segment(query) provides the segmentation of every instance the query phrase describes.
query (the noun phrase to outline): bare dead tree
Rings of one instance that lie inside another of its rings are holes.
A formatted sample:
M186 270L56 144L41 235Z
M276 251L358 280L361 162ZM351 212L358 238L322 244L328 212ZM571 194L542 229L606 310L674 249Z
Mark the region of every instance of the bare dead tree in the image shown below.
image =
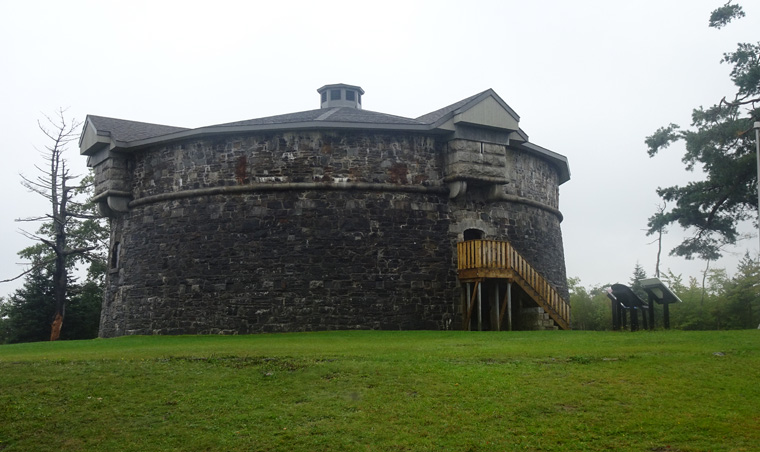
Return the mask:
M660 278L660 268L662 247L662 243L663 235L666 231L665 224L659 223L652 229L650 229L647 235L657 234L657 239L649 243L650 244L657 243L658 248L657 253L655 271L655 277ZM664 214L666 209L667 203L663 202L657 206L657 211L653 218L661 218ZM650 221L650 225L654 224Z
M72 240L72 229L82 219L96 219L95 215L88 214L86 209L74 199L75 195L84 190L84 186L76 182L80 177L71 175L63 155L68 145L78 138L78 132L81 122L67 121L64 109L60 109L54 117L45 116L46 122L38 121L39 128L50 142L42 151L38 149L45 162L44 166L34 165L38 172L36 177L21 176L21 184L29 190L45 198L50 203L50 209L46 214L17 220L23 222L43 222L36 234L21 230L23 235L42 244L48 249L49 253L31 262L29 268L16 277L1 282L15 280L42 266L52 265L55 304L55 311L51 326L50 341L59 339L64 319L69 279L68 268L72 259L81 258L100 246L88 240Z

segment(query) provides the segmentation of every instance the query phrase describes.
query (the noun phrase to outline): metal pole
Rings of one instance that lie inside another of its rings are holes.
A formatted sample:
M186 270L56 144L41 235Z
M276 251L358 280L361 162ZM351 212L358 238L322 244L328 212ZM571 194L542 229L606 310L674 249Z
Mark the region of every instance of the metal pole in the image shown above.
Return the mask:
M757 162L757 175L758 205L758 227L759 239L760 237L760 121L756 121L754 124L756 142ZM760 261L760 249L757 256ZM760 325L758 325L758 329L760 329Z
M757 184L758 198L758 211L759 219L758 217L759 239L760 237L760 121L756 121L754 124L755 136L756 140L757 162L757 172L758 180Z

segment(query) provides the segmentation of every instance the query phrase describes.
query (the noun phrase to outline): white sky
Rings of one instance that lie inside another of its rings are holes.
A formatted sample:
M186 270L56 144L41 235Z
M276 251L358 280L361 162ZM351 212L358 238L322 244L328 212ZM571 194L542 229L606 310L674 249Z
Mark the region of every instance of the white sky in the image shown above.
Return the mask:
M760 4L743 1L747 17L719 31L706 27L709 13L725 0L553 1L281 1L25 1L0 1L0 127L2 142L0 233L0 280L19 273L17 251L32 243L16 232L23 225L13 220L46 212L46 201L21 187L19 173L34 175L34 164L42 163L35 149L47 144L35 121L63 106L79 121L89 114L178 126L194 127L312 109L320 106L316 88L333 82L362 85L364 109L410 117L419 116L492 87L521 117L521 125L534 143L569 157L572 179L559 188L568 276L578 276L585 286L628 281L637 262L653 275L657 249L643 232L659 201L654 189L690 180L681 163L682 146L650 160L643 139L670 121L688 127L692 108L733 95L729 66L719 63L723 52L734 51L737 42L756 42L760 33ZM714 265L732 272L743 252L758 253L757 236L743 242ZM661 265L685 276L698 275L704 264L666 255ZM74 145L67 154L70 164L85 173L85 160ZM680 242L685 233L672 226L664 244L668 250ZM6 295L20 284L0 284L0 295Z

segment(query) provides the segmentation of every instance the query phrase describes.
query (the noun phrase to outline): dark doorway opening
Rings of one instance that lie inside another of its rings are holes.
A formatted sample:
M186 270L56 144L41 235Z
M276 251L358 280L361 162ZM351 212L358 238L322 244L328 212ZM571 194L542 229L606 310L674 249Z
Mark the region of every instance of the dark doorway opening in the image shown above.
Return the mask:
M475 240L480 240L484 238L484 231L478 229L474 229L470 228L472 229L466 229L463 234L464 241Z

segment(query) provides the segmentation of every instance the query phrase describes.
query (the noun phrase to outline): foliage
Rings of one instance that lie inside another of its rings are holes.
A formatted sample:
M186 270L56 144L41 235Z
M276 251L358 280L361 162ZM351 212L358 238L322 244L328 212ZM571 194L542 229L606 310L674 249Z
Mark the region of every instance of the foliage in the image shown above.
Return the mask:
M683 302L670 306L671 328L689 330L710 330L756 328L760 320L760 264L746 255L739 264L735 275L730 278L724 269L715 269L708 271L707 284L704 290L696 278L690 277L687 285L682 282L682 277L669 270L660 277Z
M54 309L52 279L49 274L49 267L35 267L32 272L27 274L23 286L12 294L3 307L3 313L6 317L6 335L0 339L0 343L26 342L47 340L49 336L49 331Z
M727 307L727 323L733 327L740 328L758 328L760 321L760 262L752 260L747 253L738 265L736 276L727 282L723 289L725 295Z
M601 288L587 289L580 285L580 280L577 278L568 278L568 284L570 289L571 323L573 329L597 331L607 330L611 328L611 310L610 301Z
M4 452L27 450L149 451L202 450L249 451L371 451L646 450L754 450L760 442L760 430L756 429L760 386L750 384L760 372L760 357L756 345L759 332L753 330L726 333L665 331L648 333L592 332L396 332L360 331L238 336L133 337L114 339L0 346L0 445Z
M634 293L642 300L645 301L649 298L648 297L645 291L641 287L640 280L647 278L646 272L642 266L637 262L634 268L633 272L629 285Z
M98 337L100 317L104 288L102 278L100 279L90 277L83 284L75 284L71 286L71 294L67 308L67 320L62 330L61 339L71 340L78 339L90 339Z
M660 275L660 279L677 295L682 302L670 305L670 325L672 329L693 330L720 330L758 328L760 321L760 262L746 254L740 262L733 277L729 276L725 269L712 269L706 272L705 287L692 276L685 284L682 276L674 273L669 269ZM611 330L611 307L603 288L610 285L586 289L577 278L569 278L572 325L573 329L582 330ZM634 292L636 281L646 277L644 270L637 263L630 284ZM655 328L662 327L661 323L663 307L655 302ZM647 302L648 298L645 292L637 295Z
M0 305L0 318L4 318L0 324L0 344L5 343L44 341L49 339L51 321L55 313L53 281L50 266L35 267L35 269L26 275L23 287L15 291L6 302ZM67 320L61 332L61 339L89 339L97 337L103 288L101 275L80 284L75 281L69 281L69 296L67 304Z
M687 285L681 283L682 277L669 271L662 278L674 293L681 299L682 303L675 304L670 306L670 318L671 328L687 330L713 330L720 329L722 314L718 296L711 289L704 293L696 278L690 277ZM676 279L679 283L673 284L672 279Z
M733 65L731 78L737 89L732 100L722 99L716 104L706 109L702 107L692 110L692 129L685 130L674 124L662 127L645 140L649 155L653 156L676 141L683 141L687 147L683 160L689 171L698 167L705 171L706 180L690 182L684 186L660 187L657 192L672 208L667 211L660 211L650 217L648 234L655 234L674 222L695 233L673 249L671 254L692 258L697 257L708 260L719 258L721 246L736 243L738 236L736 226L739 222L757 217L757 177L755 165L755 142L752 130L754 121L760 121L760 42L756 44L739 43L736 51L725 54L721 62ZM729 3L713 12L710 21L710 27L721 28L733 19L745 16L741 7Z
M740 5L732 5L730 0L726 4L718 8L712 12L709 21L709 26L715 28L719 29L731 22L733 19L737 19L746 16Z

